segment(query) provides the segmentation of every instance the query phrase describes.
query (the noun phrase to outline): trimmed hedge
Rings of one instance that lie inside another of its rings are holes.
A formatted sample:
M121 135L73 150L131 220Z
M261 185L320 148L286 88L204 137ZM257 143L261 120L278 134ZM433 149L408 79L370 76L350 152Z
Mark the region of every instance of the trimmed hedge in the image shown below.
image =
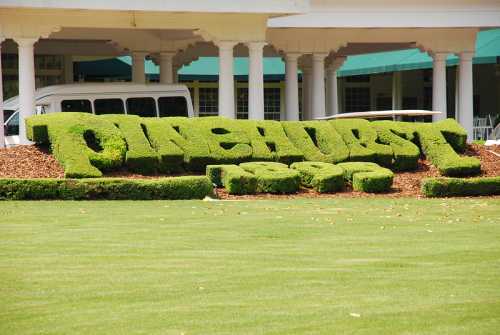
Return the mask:
M144 123L146 119L133 115L123 115L109 114L107 115L98 116L101 118L111 122L119 129L127 145L127 150L125 158L125 164L130 171L142 174L153 174L157 172L159 168L158 153L152 148L146 133L146 127Z
M301 184L306 187L313 187L318 193L335 192L340 190L344 187L343 169L338 166L329 163L319 162L298 162L292 164L289 168L297 170L300 174L301 180Z
M253 151L252 156L252 160L257 161L275 161L287 164L298 161L301 161L305 158L301 151L297 149L286 135L280 122L268 120L264 121L246 120L240 120L239 123L249 137L251 146Z
M494 195L500 195L500 177L481 177L479 178L471 178L467 179L459 178L428 178L423 180L421 188L423 194L428 197L438 197L461 196L471 196Z
M29 139L38 143L50 143L52 152L56 158L63 166L66 178L81 178L102 177L102 171L115 169L121 166L126 152L126 144L119 129L110 122L90 114L82 113L71 113L57 113L33 117L26 119L27 129L27 135Z
M253 153L249 138L237 120L233 120L220 117L203 117L203 118L190 119L191 127L186 127L185 132L186 138L191 141L195 140L201 136L203 142L207 143L209 150L209 164L235 164L246 161L250 161Z
M450 144L446 140L439 129L430 124L415 124L413 126L422 150L431 163L437 167L441 174L448 176L463 176L479 174L481 169L480 161L478 159L471 157L461 157L455 152Z
M349 161L367 161L376 162L384 166L390 167L392 163L393 152L391 146L377 143L377 132L371 125L369 121L361 119L342 119L329 121L342 137L349 149Z
M136 179L114 178L82 179L0 179L0 200L38 200L47 199L70 200L103 199L125 200L182 199L201 199L213 192L211 181L205 176L185 176L156 179Z
M257 179L257 187L256 191L259 193L294 193L299 190L300 182L300 176L298 171L289 169L287 165L275 162L250 162L239 164L242 169L255 175Z
M467 133L463 127L454 119L446 119L433 123L433 127L439 130L445 138L448 143L452 146L455 151L462 153L465 151L467 138Z
M349 156L349 150L338 133L332 128L328 122L318 121L283 121L281 124L291 142L303 153L305 159L309 161L313 161L331 163L335 163L347 160Z
M420 155L420 150L415 144L411 142L414 138L413 134L406 129L401 123L390 121L375 121L370 123L377 133L378 141L391 147L393 153L392 168L399 171L404 171L413 170L417 168Z
M255 194L257 190L257 180L256 176L248 172L236 165L208 165L206 169L206 174L213 184L219 187L224 187L229 194L236 194L240 195L245 194Z
M185 164L186 169L193 171L202 171L210 160L210 156L208 146L203 140L203 138L195 133L191 135L191 140L186 139L186 133L193 126L188 119L179 117L173 117L171 118L159 118L161 119L147 118L144 122L148 137L152 147L156 150L160 160L159 170L166 173L173 172L180 172Z
M353 190L362 192L375 193L385 192L389 191L392 185L394 175L392 171L386 168L384 168L375 163L369 162L347 162L338 164L337 166L342 168L344 172L344 179L352 183Z
M446 120L433 124L425 124L385 121L369 122L361 119L324 121L271 121L231 120L220 117L194 118L175 117L169 118L141 118L136 116L116 115L97 116L85 113L55 113L47 115L34 116L27 119L27 136L33 141L44 144L49 143L56 158L63 165L67 178L89 178L102 176L102 171L117 169L126 164L129 170L145 174L158 172L167 173L183 171L206 172L206 165L235 164L252 161L273 161L289 164L305 160L315 162L336 163L346 161L371 161L396 170L410 170L416 168L420 150L412 142L418 145L426 156L445 176L458 176L476 174L480 171L480 162L475 158L459 156L454 150L464 150L466 137L465 132L455 120Z

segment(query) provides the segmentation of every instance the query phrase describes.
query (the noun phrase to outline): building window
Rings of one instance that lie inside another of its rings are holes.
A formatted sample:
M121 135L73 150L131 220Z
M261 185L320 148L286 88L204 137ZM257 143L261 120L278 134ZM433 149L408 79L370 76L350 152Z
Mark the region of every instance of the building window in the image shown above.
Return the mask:
M281 88L264 88L264 118L267 120L281 120Z
M246 88L238 88L237 91L237 119L248 119L248 89Z
M418 109L418 101L417 97L403 97L402 106L404 110L414 110Z
M432 87L424 87L423 105L423 109L426 110L432 110Z
M362 112L370 110L370 87L345 87L345 112Z
M61 103L61 111L64 112L77 112L92 113L90 100L89 102L89 100L82 99L84 100L63 100Z
M96 115L111 114L124 114L124 105L122 100L120 99L96 99L94 102L94 110Z
M370 76L368 75L359 75L355 76L351 76L345 77L347 83L369 83L370 81Z
M218 88L199 88L199 117L208 116L218 116Z
M392 109L392 98L391 96L379 95L377 97L376 103L376 107L377 111L393 110Z
M187 117L188 113L187 102L185 97L161 97L158 99L159 113L159 117L171 117L178 116Z
M137 115L143 117L157 117L155 99L151 97L142 97L140 98L129 98L126 100L127 106L127 114Z

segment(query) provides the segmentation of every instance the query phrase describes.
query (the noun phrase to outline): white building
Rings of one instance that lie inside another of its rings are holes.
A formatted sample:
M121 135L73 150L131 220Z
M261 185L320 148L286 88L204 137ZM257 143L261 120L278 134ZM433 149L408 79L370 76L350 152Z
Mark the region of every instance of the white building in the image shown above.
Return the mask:
M338 113L337 81L336 72L347 56L372 52L412 48L419 48L433 57L432 84L432 109L447 112L446 58L452 54L459 57L457 74L456 117L472 137L473 117L473 59L477 34L481 30L500 27L500 2L496 0L422 0L415 2L392 0L231 0L152 0L139 2L130 0L85 1L39 0L0 0L0 41L4 41L5 48L17 48L13 52L18 55L18 71L21 118L20 140L26 141L22 119L34 114L35 54L64 55L64 76L66 82L72 82L72 59L108 57L130 54L133 60L132 81L145 82L144 62L146 58L153 58L160 66L160 83L173 83L178 68L204 56L219 57L218 92L218 115L236 118L233 64L235 56L249 57L248 92L248 118L264 119L264 92L263 57L283 57L286 64L285 97L285 120L299 119L299 93L298 70L302 70L302 109L304 118L313 118ZM404 87L403 80L394 76L394 87ZM393 107L397 107L400 99L395 88ZM3 143L3 129L0 129L0 143ZM0 122L3 116L0 102Z

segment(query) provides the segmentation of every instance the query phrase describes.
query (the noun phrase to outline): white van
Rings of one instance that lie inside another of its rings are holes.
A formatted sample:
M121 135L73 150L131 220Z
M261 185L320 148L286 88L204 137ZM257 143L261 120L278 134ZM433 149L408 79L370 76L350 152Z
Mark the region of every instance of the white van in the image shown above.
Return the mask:
M124 83L84 83L80 84L73 84L50 86L35 90L36 114L42 114L60 112L84 112L98 115L107 114L130 114L145 117L163 117L176 116L193 117L194 115L191 97L188 88L184 85L146 84ZM17 96L4 101L4 114L5 144L10 147L19 143L19 99Z

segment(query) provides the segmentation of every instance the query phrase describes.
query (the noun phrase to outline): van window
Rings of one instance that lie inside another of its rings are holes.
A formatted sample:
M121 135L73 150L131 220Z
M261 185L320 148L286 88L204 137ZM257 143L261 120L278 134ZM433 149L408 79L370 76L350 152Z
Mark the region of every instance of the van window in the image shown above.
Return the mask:
M129 98L126 100L127 104L127 114L137 115L143 117L157 117L156 110L156 104L154 99L150 97L142 97L140 98Z
M188 111L187 102L185 97L161 97L158 99L159 111L159 117L170 117L179 116L188 117Z
M111 114L124 114L124 105L122 100L120 99L115 98L113 99L98 99L94 100L94 110L96 115Z
M91 104L89 100L79 99L77 100L63 100L61 103L61 111L64 112L77 112L92 113L91 106Z

